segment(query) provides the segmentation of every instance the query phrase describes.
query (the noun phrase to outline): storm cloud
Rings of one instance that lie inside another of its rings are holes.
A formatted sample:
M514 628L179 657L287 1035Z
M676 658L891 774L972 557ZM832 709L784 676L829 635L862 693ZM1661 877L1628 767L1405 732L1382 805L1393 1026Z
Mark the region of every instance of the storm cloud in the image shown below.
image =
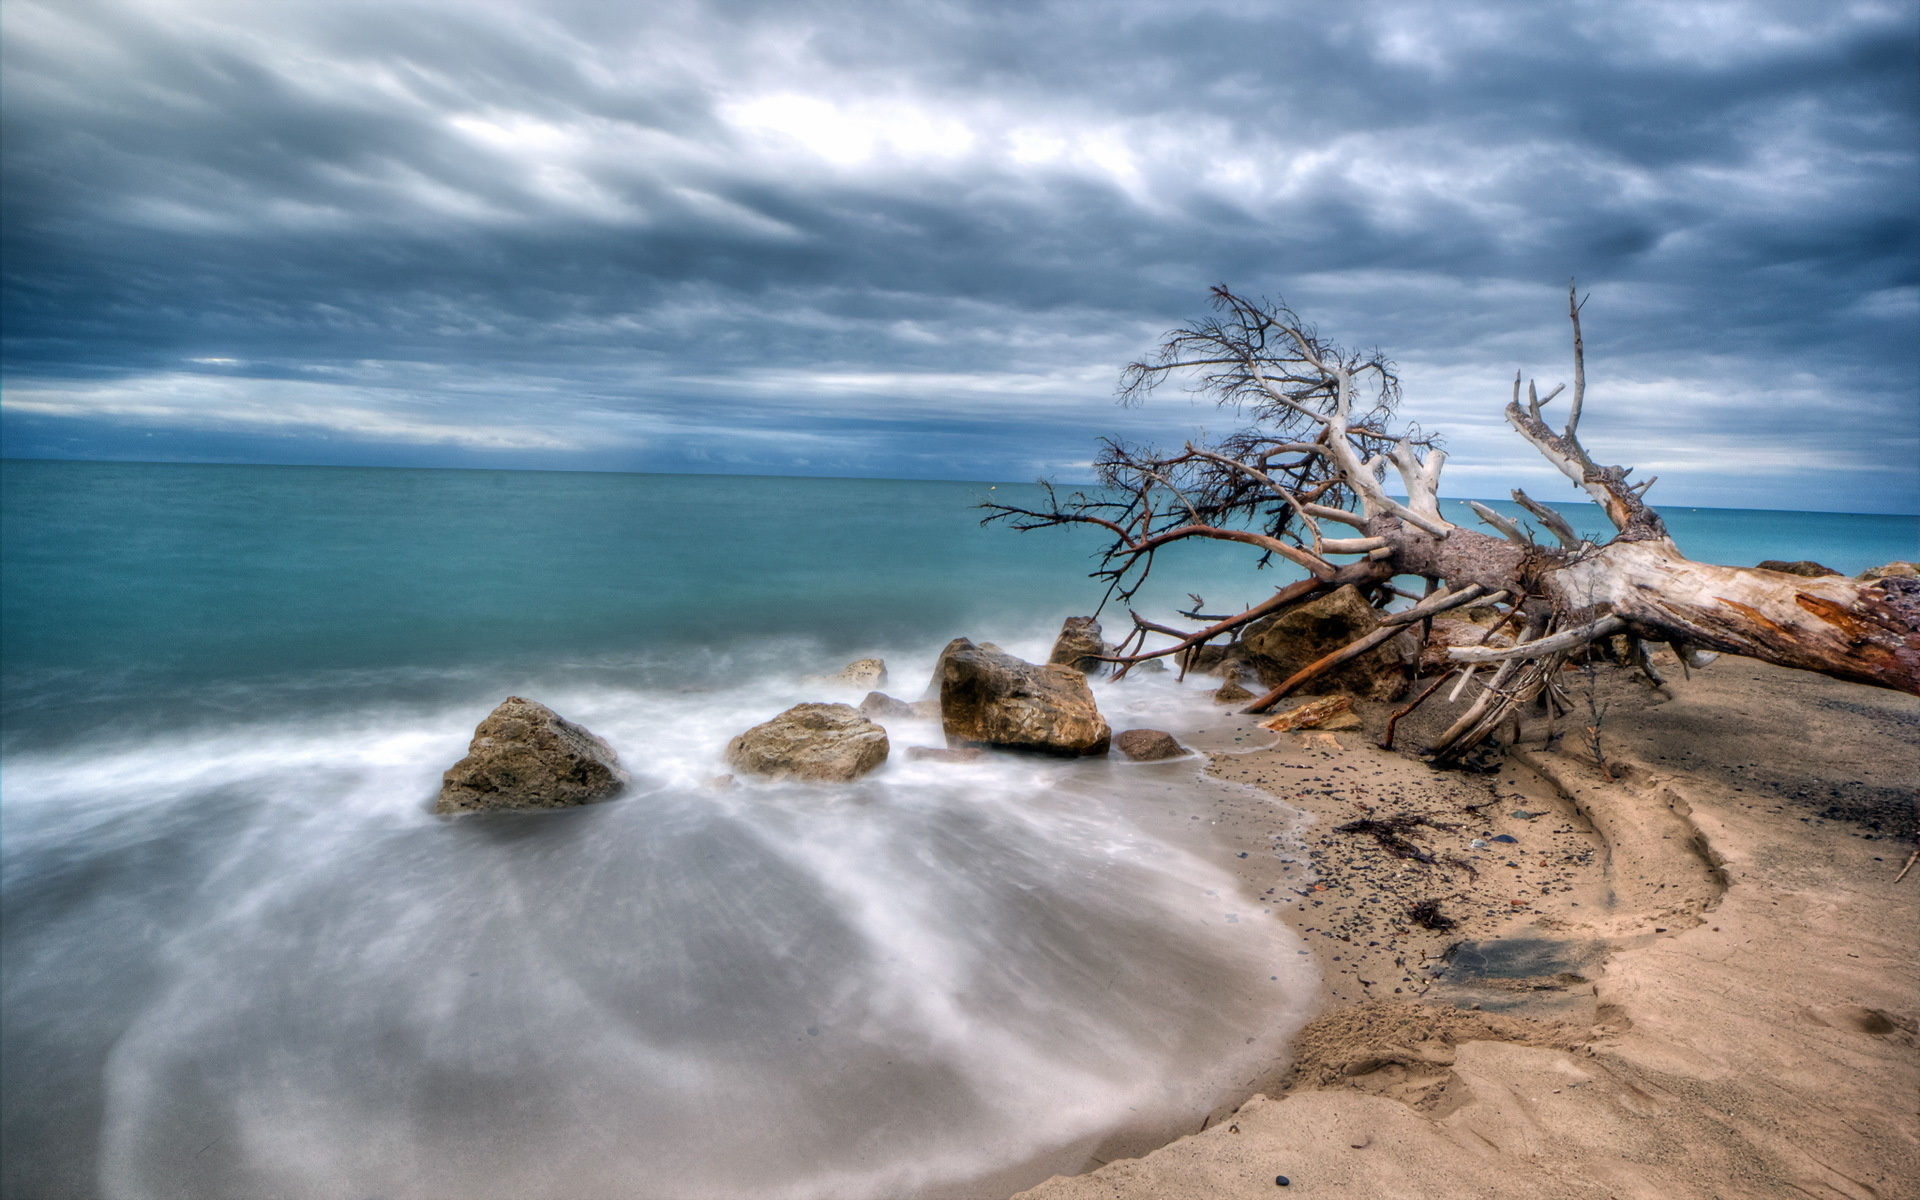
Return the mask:
M1113 405L1117 369L1202 308L1211 283L1285 298L1339 340L1382 348L1402 366L1407 415L1450 437L1449 494L1484 497L1549 477L1498 418L1514 370L1566 377L1565 281L1589 290L1589 439L1598 455L1662 475L1656 502L1867 511L1920 511L1915 203L1916 9L1911 3L1193 3L654 3L11 0L5 8L5 445L8 455L1077 480L1101 434L1168 442L1234 422L1169 390L1137 410Z

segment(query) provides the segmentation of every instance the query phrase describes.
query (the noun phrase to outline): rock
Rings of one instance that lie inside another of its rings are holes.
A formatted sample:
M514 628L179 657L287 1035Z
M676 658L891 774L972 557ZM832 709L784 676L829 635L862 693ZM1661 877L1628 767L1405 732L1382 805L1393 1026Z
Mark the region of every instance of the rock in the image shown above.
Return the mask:
M890 719L939 719L938 700L907 702L883 693L875 691L869 693L859 706L859 711L873 719L883 721Z
M847 704L802 703L733 738L726 749L726 760L739 771L763 776L833 782L851 781L879 767L889 755L887 731Z
M1111 740L1111 730L1099 712L1084 675L1065 664L1037 665L959 638L943 652L940 698L943 727L951 746L988 745L1070 755L1106 754Z
M974 645L967 639L963 637L954 639L942 650L936 661L929 684L922 697L923 701L937 701L940 695L945 667L950 656L963 646Z
M1320 598L1299 604L1254 623L1242 639L1263 685L1274 687L1306 666L1380 627L1380 619L1351 584ZM1328 694L1345 694L1369 700L1394 700L1405 690L1408 670L1396 638L1312 681L1313 691Z
M1236 703L1254 698L1254 693L1235 681L1229 680L1220 686L1213 694L1214 703Z
M880 688L886 684L888 676L884 661L877 658L865 658L850 663L839 672L828 675L810 675L803 677L805 682L868 690Z
M1261 727L1278 732L1317 728L1323 730L1360 728L1360 722L1352 710L1350 696L1336 695L1309 701L1260 723Z
M1235 642L1225 645L1205 645L1193 648L1176 657L1181 660L1183 668L1189 673L1210 675L1237 683L1243 674L1252 670L1244 643Z
M1869 568L1854 577L1857 581L1870 582L1888 578L1920 578L1920 564L1902 561L1893 561L1878 567Z
M1471 605L1455 610L1453 615L1484 628L1495 624L1503 620L1505 613L1496 605Z
M514 809L540 809L571 807L598 801L617 793L630 779L612 748L602 739L536 702L510 695L477 726L466 757L445 772L435 812L443 814Z
M1810 560L1787 561L1779 560L1766 560L1757 564L1757 569L1767 570L1804 577L1814 578L1840 575L1843 573Z
M910 718L914 715L913 705L878 691L870 691L858 706L858 711L872 719L883 720L891 717Z
M1182 756L1189 752L1173 736L1163 731L1148 729L1137 729L1121 732L1114 740L1115 747L1131 761L1159 761Z
M984 750L977 748L940 748L915 745L907 748L906 755L909 760L927 760L945 762L968 762L977 760L984 756Z
M1071 666L1085 674L1092 675L1104 674L1109 665L1096 656L1112 652L1113 647L1102 639L1102 628L1093 616L1066 618L1047 662Z

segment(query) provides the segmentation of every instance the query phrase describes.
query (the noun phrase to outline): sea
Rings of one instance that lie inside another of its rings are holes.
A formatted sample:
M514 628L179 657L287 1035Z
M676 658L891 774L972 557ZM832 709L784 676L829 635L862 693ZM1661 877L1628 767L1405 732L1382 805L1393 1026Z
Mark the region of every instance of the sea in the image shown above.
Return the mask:
M960 635L1042 659L1064 616L1099 612L1110 633L1127 627L1127 603L1107 600L1090 531L982 527L983 501L1034 502L1032 485L750 477L13 461L0 470L0 1195L55 1199L576 1200L1003 1196L1127 1141L1181 1134L1285 1060L1288 1039L1312 1013L1319 979L1304 944L1237 879L1234 852L1206 833L1211 787L1194 757L1150 765L995 756L966 764L908 760L905 746L942 744L937 722L893 722L889 764L853 785L722 782L727 739L799 701L861 699L820 679L855 658L884 658L890 695L920 699L941 646ZM537 699L609 740L635 778L621 799L570 811L443 819L429 811L439 782L487 712L509 694ZM1726 564L1810 557L1845 572L1919 555L1914 517L1662 508L1683 551ZM1229 546L1173 549L1130 604L1155 620L1237 610L1296 577ZM1195 728L1210 710L1208 682L1167 672L1094 685L1114 727ZM1299 814L1274 800L1270 853L1302 871ZM1598 529L1597 509L1567 505L1576 526Z

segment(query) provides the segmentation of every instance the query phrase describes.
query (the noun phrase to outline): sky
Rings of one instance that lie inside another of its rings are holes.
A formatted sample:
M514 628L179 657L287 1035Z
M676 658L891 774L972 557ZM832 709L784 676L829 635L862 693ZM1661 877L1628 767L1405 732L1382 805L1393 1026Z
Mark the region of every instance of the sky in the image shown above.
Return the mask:
M1580 279L1590 388L1581 432L1596 457L1660 476L1655 504L1920 513L1920 312L1915 229L1920 6L1844 0L1317 2L568 2L564 0L9 0L0 8L4 305L0 453L18 457L993 479L1084 479L1101 435L1166 445L1235 428L1235 417L1172 387L1135 409L1115 403L1119 369L1205 309L1209 285L1284 299L1337 342L1381 349L1400 365L1407 417L1446 437L1448 496L1575 496L1500 418L1516 369L1551 385L1571 375L1564 289Z

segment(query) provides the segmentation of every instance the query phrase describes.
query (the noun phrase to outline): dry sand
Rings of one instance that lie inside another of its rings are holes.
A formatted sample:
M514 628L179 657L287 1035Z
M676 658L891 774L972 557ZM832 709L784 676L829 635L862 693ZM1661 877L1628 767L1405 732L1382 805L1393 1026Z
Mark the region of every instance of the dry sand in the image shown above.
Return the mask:
M1229 714L1196 740L1219 778L1249 785L1216 799L1213 830L1245 859L1245 889L1301 930L1320 958L1326 1009L1248 1100L1216 1110L1202 1130L1154 1151L1031 1188L1031 1200L1239 1196L1692 1198L1811 1197L1857 1200L1920 1196L1920 1064L1914 1029L1920 990L1920 868L1892 882L1913 845L1920 720L1915 699L1727 658L1660 694L1615 672L1591 677L1603 752L1619 779L1604 778L1577 728L1553 748L1533 729L1494 773L1439 772L1375 746L1387 708L1362 705L1366 731L1274 735ZM1289 841L1268 794L1309 812L1308 863L1283 862ZM1413 745L1448 713L1437 701L1398 737ZM1411 913L1423 900L1453 927L1427 929Z

